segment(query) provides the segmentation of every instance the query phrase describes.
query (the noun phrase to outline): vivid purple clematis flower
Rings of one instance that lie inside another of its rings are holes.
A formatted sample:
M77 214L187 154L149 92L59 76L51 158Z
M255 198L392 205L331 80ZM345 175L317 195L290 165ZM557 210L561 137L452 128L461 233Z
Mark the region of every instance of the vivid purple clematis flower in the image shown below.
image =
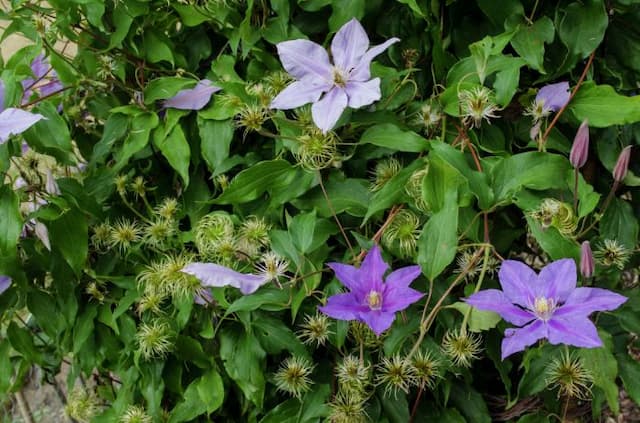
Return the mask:
M381 44L369 49L369 39L363 27L356 19L352 19L340 28L333 39L331 45L333 64L329 61L329 56L323 47L311 41L302 39L286 41L277 44L278 53L283 66L296 80L273 99L270 107L276 109L292 109L308 103L314 103L312 107L312 118L317 127L325 133L333 128L346 107L357 108L373 103L381 98L379 78L370 79L370 61L400 39L392 38Z
M0 275L0 294L4 293L7 289L11 286L12 280L9 276Z
M538 340L546 338L552 344L565 344L588 348L595 348L603 345L595 326L588 317L592 312L614 310L626 301L626 297L605 289L581 287L576 288L577 275L576 264L572 259L561 259L546 266L537 274L525 264L517 261L507 260L503 262L499 274L502 290L490 289L475 293L464 301L478 309L496 312L505 320L520 327L507 329L502 344L502 359L533 344Z
M35 78L28 78L22 81L21 82L24 92L22 102L24 104L28 102L35 89L39 90L41 96L46 96L61 90L63 87L55 71L48 62L44 54L40 54L32 61L31 70Z
M203 287L216 287L231 286L240 289L241 293L245 295L251 294L258 290L258 288L268 282L271 279L266 275L244 274L224 266L212 263L205 263L195 262L184 267L181 271L194 276L200 280Z
M220 91L222 88L213 85L211 81L204 78L203 80L199 81L194 88L181 90L174 96L164 101L163 106L165 108L174 108L184 110L200 110L208 103L213 93Z
M335 273L337 277L351 292L334 295L329 298L326 305L318 309L325 314L338 320L358 320L368 325L372 330L378 336L392 325L396 312L403 310L421 298L424 294L409 287L410 283L421 274L420 266L410 266L398 269L389 274L383 282L384 276L389 267L383 260L379 247L375 244L365 258L360 268L339 263L329 263L328 265Z

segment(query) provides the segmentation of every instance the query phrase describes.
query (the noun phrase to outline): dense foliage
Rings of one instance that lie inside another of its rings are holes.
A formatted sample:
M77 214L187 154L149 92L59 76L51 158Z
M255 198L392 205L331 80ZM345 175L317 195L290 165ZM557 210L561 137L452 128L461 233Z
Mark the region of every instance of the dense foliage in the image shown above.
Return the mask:
M619 389L640 404L640 311L638 235L640 168L637 163L640 134L640 33L640 1L431 0L50 0L46 2L13 0L0 17L8 23L2 38L18 32L33 42L3 62L0 125L0 291L0 393L20 391L29 369L38 365L48 379L69 363L67 413L80 422L318 422L493 421L546 422L620 412Z

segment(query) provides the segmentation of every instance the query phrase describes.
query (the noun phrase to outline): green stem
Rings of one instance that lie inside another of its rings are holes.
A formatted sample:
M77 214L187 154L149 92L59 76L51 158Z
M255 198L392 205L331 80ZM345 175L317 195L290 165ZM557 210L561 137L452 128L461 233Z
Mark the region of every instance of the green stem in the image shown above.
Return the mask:
M490 255L490 249L484 246L484 252L483 263L479 277L475 288L474 293L476 293L480 290L488 267L488 263ZM470 306L465 313L463 321L461 327L461 331L466 331L467 324L469 319L472 308Z

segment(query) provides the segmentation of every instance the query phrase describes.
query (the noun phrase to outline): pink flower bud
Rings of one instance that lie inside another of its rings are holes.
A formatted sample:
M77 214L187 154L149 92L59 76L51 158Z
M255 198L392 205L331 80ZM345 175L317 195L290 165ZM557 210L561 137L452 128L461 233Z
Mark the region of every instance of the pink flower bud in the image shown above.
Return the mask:
M619 156L613 171L613 176L615 181L620 182L624 179L627 173L631 151L632 146L626 146L622 151Z
M582 167L586 162L588 157L589 145L589 132L588 121L585 119L580 126L576 134L571 150L569 158L571 163L574 168L578 169Z
M594 271L594 261L592 252L589 241L584 241L581 245L580 270L582 277L589 278L593 275Z

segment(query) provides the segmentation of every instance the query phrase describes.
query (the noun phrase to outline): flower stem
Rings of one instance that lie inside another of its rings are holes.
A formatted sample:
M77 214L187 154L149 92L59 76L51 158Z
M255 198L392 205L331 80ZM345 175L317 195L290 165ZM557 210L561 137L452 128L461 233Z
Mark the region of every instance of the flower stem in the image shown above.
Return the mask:
M578 216L578 191L579 173L578 168L575 168L575 173L574 171L575 176L574 183L574 211Z
M332 215L337 224L342 235L349 249L352 256L354 260L358 259L356 255L348 237L342 225L337 216L331 200L328 195L325 187L322 180L322 174L318 171L319 180L319 184Z
M474 292L475 293L479 292L481 288L488 266L488 262L490 255L490 249L487 247L483 247L484 251L483 263ZM465 313L463 321L461 327L461 331L466 331L467 324L469 319L472 308L470 307Z

